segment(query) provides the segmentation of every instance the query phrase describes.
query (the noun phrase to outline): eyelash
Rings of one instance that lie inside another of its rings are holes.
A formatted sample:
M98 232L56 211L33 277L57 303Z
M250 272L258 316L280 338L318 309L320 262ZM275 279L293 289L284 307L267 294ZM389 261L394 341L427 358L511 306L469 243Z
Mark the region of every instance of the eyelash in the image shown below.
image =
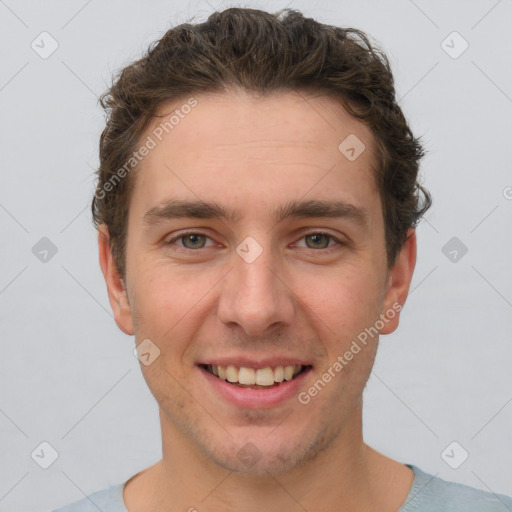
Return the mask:
M345 245L345 243L330 233L323 231L311 231L311 232L303 234L300 239L313 235L323 235L327 237L331 240L336 242L336 245L331 247L316 249L305 247L300 249L305 249L313 251L320 251L329 252L339 246ZM208 237L211 241L211 237L207 234L200 231L190 231L186 232L183 232L164 243L167 246L171 245L178 240L190 235L198 235ZM179 247L187 251L197 252L207 247L203 247L198 249L192 249L185 247Z

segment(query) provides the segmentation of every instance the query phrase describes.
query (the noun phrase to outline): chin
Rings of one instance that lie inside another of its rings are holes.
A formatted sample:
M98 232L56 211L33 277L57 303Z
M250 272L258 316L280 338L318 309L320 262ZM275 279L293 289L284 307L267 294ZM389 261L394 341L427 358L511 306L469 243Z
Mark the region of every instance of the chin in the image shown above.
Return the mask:
M203 447L212 461L222 468L236 473L257 476L276 476L290 472L317 458L319 454L327 448L335 438L337 434L328 427L324 431L320 431L314 434L314 429L306 431L290 433L283 430L278 433L278 428L274 431L256 432L252 435L245 434L240 441L232 442L237 437L230 438L228 442L216 444L212 450L212 444Z
M256 476L266 476L270 475L275 476L289 472L302 465L304 459L303 454L292 448L282 448L277 452L274 450L262 450L253 443L248 442L239 450L227 450L223 452L216 451L210 454L212 461L219 466L234 473Z

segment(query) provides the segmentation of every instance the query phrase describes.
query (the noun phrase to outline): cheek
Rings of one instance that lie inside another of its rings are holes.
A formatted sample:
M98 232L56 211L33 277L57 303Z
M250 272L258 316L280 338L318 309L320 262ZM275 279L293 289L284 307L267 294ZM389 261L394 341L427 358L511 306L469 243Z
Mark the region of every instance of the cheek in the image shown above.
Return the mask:
M157 265L151 265L141 266L141 271L137 274L132 312L138 318L138 327L135 334L139 343L146 338L151 339L165 355L167 359L182 359L191 341L204 320L205 308L209 305L208 298L208 292L212 290L219 278L215 275L207 275L176 270L168 265Z
M163 344L168 344L165 340L174 339L179 342L180 338L172 335L179 328L180 320L189 309L187 305L188 301L180 289L179 282L174 281L171 285L171 280L165 279L160 273L156 279L156 273L151 273L147 271L138 274L134 289L134 301L132 305L132 311L138 322L138 328L136 332L137 341L141 342L144 338L149 338L161 349Z
M322 332L326 332L334 336L341 342L349 337L356 335L369 324L373 324L378 317L380 312L381 292L378 276L368 267L364 269L354 266L343 268L331 269L329 273L316 279L316 285L312 286L311 281L302 283L298 295L302 301L313 314L308 316L317 319L319 326L323 326Z

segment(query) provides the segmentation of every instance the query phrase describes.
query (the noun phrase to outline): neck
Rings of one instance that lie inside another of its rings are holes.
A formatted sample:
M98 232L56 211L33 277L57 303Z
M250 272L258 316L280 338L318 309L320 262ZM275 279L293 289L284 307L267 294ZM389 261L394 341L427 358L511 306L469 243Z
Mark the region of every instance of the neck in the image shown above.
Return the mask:
M162 510L171 506L177 510L218 511L232 512L242 510L249 512L265 510L273 511L336 510L342 512L379 510L384 511L396 511L404 501L412 483L412 473L410 469L380 454L365 444L362 438L362 405L359 404L334 441L314 458L286 474L257 476L232 472L222 468L206 457L189 438L184 437L161 411L161 417L163 459L137 476L139 481L130 487L125 487L124 498L130 512L140 510ZM136 476L130 482L137 482Z

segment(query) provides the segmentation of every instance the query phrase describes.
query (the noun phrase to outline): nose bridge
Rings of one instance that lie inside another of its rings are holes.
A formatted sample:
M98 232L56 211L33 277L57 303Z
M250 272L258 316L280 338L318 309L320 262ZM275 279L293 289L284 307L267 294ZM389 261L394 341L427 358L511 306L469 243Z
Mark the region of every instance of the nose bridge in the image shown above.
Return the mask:
M268 244L265 248L249 236L237 248L233 255L233 270L226 276L228 280L224 285L221 294L218 313L221 321L226 324L236 323L245 330L247 334L254 335L262 334L275 324L289 324L293 316L293 302L290 291L283 283L274 269L278 267L277 262Z

